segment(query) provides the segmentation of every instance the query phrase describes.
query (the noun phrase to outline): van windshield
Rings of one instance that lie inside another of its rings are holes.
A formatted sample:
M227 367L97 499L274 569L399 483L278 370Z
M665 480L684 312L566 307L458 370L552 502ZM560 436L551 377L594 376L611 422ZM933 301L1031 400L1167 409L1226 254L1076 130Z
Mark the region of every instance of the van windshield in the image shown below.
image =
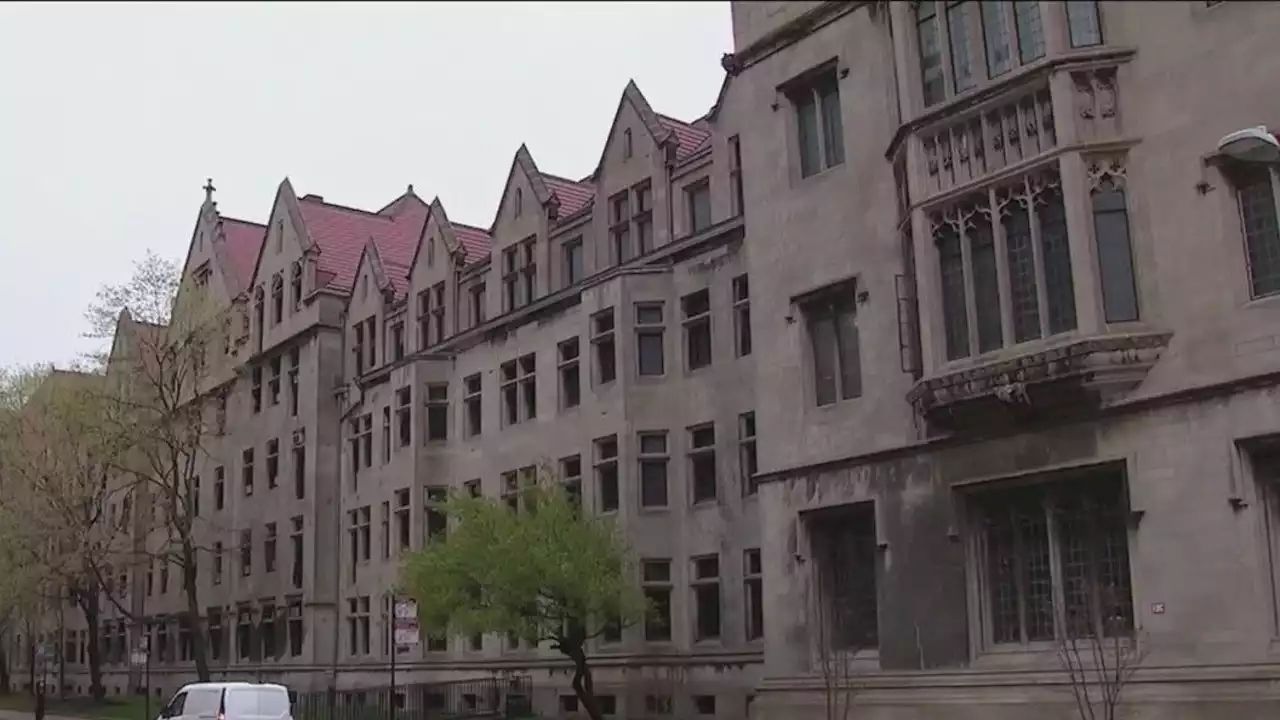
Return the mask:
M290 708L287 693L280 689L256 688L231 688L226 691L224 703L226 717L236 719L243 717L261 717L280 718L288 715Z

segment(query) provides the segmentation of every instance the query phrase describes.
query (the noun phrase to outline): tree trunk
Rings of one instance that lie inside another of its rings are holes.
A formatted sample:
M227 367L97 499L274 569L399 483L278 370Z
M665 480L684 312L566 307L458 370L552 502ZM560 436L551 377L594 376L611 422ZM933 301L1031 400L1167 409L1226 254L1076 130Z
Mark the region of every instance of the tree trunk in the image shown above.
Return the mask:
M580 643L566 647L562 644L560 650L573 661L574 673L572 681L572 686L587 716L592 720L603 720L603 715L595 696L591 671L588 665L584 647Z
M100 647L100 635L101 609L100 604L101 588L95 583L91 583L88 591L81 595L81 607L85 617L87 626L87 649L90 679L90 695L96 702L105 699L105 688L102 682L102 661Z
M188 623L192 655L196 667L197 677L200 682L210 682L210 675L206 629L202 616L199 604L197 578L196 551L189 537L182 539L182 554L183 560L181 568L184 592L187 602Z

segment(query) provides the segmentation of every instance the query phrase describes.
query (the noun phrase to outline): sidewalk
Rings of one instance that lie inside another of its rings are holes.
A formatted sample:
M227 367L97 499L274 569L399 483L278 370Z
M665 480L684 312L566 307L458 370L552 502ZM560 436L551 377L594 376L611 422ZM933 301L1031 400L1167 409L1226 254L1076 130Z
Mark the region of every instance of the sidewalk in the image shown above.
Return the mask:
M34 712L0 709L0 720L33 720L34 716ZM76 718L45 714L45 720L87 720L84 718Z

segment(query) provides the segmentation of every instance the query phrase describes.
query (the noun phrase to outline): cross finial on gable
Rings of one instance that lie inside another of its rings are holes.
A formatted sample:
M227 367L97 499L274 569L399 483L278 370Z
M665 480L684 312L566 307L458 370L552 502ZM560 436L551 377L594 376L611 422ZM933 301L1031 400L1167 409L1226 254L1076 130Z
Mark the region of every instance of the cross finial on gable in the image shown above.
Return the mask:
M205 192L206 196L206 201L212 201L212 195L216 188L214 186L211 178L208 178L206 184L203 188Z

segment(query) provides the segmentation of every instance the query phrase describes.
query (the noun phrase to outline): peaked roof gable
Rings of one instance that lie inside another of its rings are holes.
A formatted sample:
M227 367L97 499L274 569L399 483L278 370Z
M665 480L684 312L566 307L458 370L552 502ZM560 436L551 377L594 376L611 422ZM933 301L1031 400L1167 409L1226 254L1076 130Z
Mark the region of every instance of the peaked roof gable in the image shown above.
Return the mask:
M287 215L301 245L301 250L304 254L312 250L315 244L302 218L298 200L292 186L290 179L286 176L279 185L268 218L269 224L277 215L277 210L282 208ZM262 259L265 252L265 232L269 232L269 225L264 231L263 241L258 248L253 261L253 271L244 287L245 292L257 283ZM318 281L317 287L325 284Z
M408 277L404 269L394 265L389 267L385 265L378 247L371 238L362 249L360 260L357 264L354 280L360 278L360 268L368 267L374 281L375 286L385 299L389 294L392 298L401 297L407 292L408 284Z
M522 172L530 186L539 205L545 208L553 204L558 204L558 199L551 193L525 144L522 143L513 157L498 205L488 232L492 234L495 230L511 189L512 181L518 168Z
M595 170L591 175L591 179L597 179L603 167L605 156L612 142L624 104L630 104L635 110L656 144L661 147L670 141L672 136L672 131L662 124L660 116L653 110L633 79L628 81L620 99L611 124Z
M205 198L200 207L190 238L187 254L182 267L184 277L193 270L191 264L195 251L197 239L203 231L208 244L210 260L218 269L225 291L230 299L236 298L250 282L256 257L265 236L265 226L250 222L222 216L217 209L217 204L213 199L214 188L211 179L205 187Z

